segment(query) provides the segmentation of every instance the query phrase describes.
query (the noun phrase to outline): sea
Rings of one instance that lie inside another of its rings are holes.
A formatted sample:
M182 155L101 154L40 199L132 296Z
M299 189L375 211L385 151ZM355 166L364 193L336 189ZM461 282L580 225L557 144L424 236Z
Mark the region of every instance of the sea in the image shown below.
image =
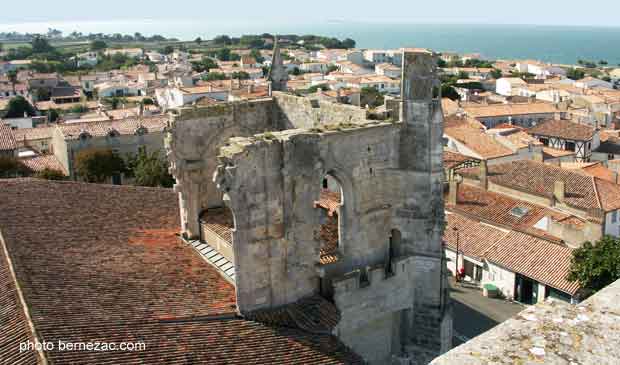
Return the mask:
M266 33L279 34L311 34L355 39L358 48L389 48L412 47L429 48L439 52L479 53L486 59L530 59L562 64L576 64L580 59L598 62L604 59L611 67L620 64L620 27L588 27L529 25L438 24L391 23L379 22L357 22L334 20L306 23L254 23L189 19L133 19L131 20L47 22L0 24L0 32L12 31L25 32L46 32L48 28L55 28L67 33L74 31L85 33L116 33L131 34L138 32L144 35L158 34L183 40L208 39L221 34L235 36Z

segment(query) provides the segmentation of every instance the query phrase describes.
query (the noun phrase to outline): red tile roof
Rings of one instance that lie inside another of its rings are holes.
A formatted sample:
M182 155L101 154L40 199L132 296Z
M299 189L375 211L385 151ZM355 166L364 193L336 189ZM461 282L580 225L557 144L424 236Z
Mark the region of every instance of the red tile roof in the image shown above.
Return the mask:
M315 203L316 206L327 210L328 215L327 220L323 225L322 223L319 233L319 238L322 243L320 250L320 264L329 264L339 261L338 250L339 232L337 212L340 205L341 199L340 193L330 191L326 189L322 189L320 197L320 200Z
M17 142L24 141L28 141L44 139L51 139L54 131L56 127L52 126L50 127L28 128L14 130L13 133Z
M580 124L567 120L548 120L529 129L528 133L532 135L541 136L554 137L568 140L587 141L592 139L595 132L595 128L591 126Z
M16 141L12 129L9 125L0 123L0 151L4 150L5 151L15 150L17 147Z
M73 123L60 124L58 127L66 140L78 139L80 135L83 131L88 133L94 137L106 136L112 130L116 130L122 135L130 135L135 134L139 127L145 127L149 133L158 132L162 132L166 126L169 118L168 115L160 116L137 118L130 118L118 120L93 122Z
M17 288L14 281L1 239L0 240L0 327L1 331L0 340L0 358L3 364L37 364L37 354L33 351L20 352L19 348L19 344L27 341L34 341L24 309L19 298Z
M578 282L569 282L566 278L569 272L572 255L572 248L548 242L523 233L512 231L504 237L485 253L485 258L513 271L520 273L544 284L548 285L572 295L576 293L579 288Z
M559 238L551 236L546 232L534 227L539 221L545 217L550 217L557 221L571 217L570 215L553 210L527 202L515 199L505 195L491 192L480 188L464 184L460 184L458 188L457 201L457 206L446 204L448 210L456 212L507 228L520 230L540 237L552 240L559 240ZM512 210L519 207L527 212L521 217L512 214Z
M606 211L620 209L620 186L616 184L590 176L579 170L570 170L551 165L528 160L520 160L492 165L488 166L488 180L496 184L532 194L549 198L553 197L555 181L564 181L566 186L565 204L581 210L595 209L602 209ZM478 178L479 168L469 168L458 171L463 177Z
M444 169L450 169L454 168L467 161L479 161L477 159L454 152L445 150L444 149L443 156Z
M468 218L456 213L446 215L447 225L444 234L444 242L449 249L456 250L456 233L453 228L458 228L459 240L459 252L478 260L486 260L512 271L523 275L572 295L576 294L579 284L566 280L569 270L572 254L571 248L513 230L503 230L487 224L481 223L477 220Z
M52 351L46 353L49 361L56 363L157 363L180 364L195 363L224 364L273 363L306 364L323 363L327 364L360 363L360 358L352 353L333 336L314 334L291 328L275 327L236 318L235 288L221 277L216 270L176 236L179 229L178 198L171 190L29 179L0 180L0 201L4 202L0 214L0 225L37 332L46 340L119 342L126 341L145 341L146 351L122 352ZM1 322L0 339L6 339L5 323Z
M68 174L60 162L55 155L40 155L34 157L22 159L21 158L21 162L29 169L34 172L39 172L47 169L59 171L68 176Z

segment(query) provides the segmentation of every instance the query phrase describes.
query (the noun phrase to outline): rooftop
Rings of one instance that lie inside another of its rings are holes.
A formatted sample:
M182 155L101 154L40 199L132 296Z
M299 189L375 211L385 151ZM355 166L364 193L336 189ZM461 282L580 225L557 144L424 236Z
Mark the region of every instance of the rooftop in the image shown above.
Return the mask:
M565 278L568 273L572 256L572 248L513 230L502 229L456 213L446 214L447 225L444 234L444 240L447 247L456 251L456 232L453 228L457 228L459 236L459 252L481 261L487 260L517 273L524 275L544 284L555 288L572 295L576 294L579 288L578 283L570 282Z
M15 150L17 147L16 141L12 129L9 125L0 122L0 151L8 151Z
M59 124L58 127L62 134L66 140L73 140L78 139L81 133L85 132L94 137L101 137L105 136L112 130L116 130L121 135L128 135L135 134L140 127L144 127L149 133L156 132L162 132L167 124L168 118L167 114L162 116L135 118L130 118L118 120L93 122Z
M488 166L488 178L490 182L532 194L549 198L553 197L555 181L563 181L565 185L565 204L583 210L599 210L608 211L620 209L620 185L588 175L582 171L564 169L551 165L528 160L520 160L492 165ZM478 178L479 168L467 168L458 172L465 177Z
M554 105L547 103L523 103L521 104L500 104L468 106L464 107L465 112L471 117L475 118L490 117L497 117L517 115L536 114L549 114L558 112Z
M592 139L596 131L594 127L587 125L580 124L567 120L559 120L551 119L553 120L548 120L533 127L528 130L529 134L540 136L554 137L568 140L583 141L587 141Z
M190 247L179 239L178 198L173 190L26 179L0 180L0 201L4 202L0 215L0 230L38 337L50 341L62 340L67 342L96 341L106 342L145 341L146 351L129 352L45 351L48 363L159 363L163 359L170 364L205 363L211 364L284 363L295 364L306 363L337 364L362 362L331 334L309 333L298 326L270 325L241 318L236 312L235 288L226 281ZM18 342L32 336L27 327L11 280L6 280L8 261L4 251L0 251L0 280L7 282L9 290L1 291L0 298L16 315L0 322L0 353L19 357ZM4 309L0 314L3 319L8 314Z

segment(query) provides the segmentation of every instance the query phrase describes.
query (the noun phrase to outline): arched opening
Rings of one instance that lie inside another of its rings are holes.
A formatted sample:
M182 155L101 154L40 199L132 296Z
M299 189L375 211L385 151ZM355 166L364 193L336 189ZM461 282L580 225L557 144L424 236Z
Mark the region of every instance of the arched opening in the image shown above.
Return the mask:
M342 187L338 181L333 175L328 174L323 177L321 184L321 190L319 200L315 203L315 207L321 210L319 234L319 239L321 244L320 253L320 264L329 264L337 262L339 258L339 253L342 248L341 242L342 238L342 234L341 230L342 224L342 215L344 203Z

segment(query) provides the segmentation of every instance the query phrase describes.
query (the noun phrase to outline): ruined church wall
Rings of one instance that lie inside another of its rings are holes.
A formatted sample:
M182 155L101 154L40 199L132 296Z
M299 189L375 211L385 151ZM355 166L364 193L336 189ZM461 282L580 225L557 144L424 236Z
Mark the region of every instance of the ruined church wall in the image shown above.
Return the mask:
M214 172L218 164L217 159L218 150L232 137L248 136L274 129L273 112L273 102L270 98L250 101L235 102L195 108L185 108L179 109L171 124L167 138L168 151L173 173L177 181L177 190L180 194L184 231L191 237L199 236L198 220L201 212L210 207L219 207L223 205L221 192L217 190L212 180Z
M406 324L414 298L414 292L411 284L414 279L414 263L412 257L403 257L393 260L391 274L387 275L383 266L376 267L368 271L368 282L360 282L360 272L356 271L334 281L334 300L341 313L342 318L334 332L346 345L352 348L361 355L371 364L383 364L390 363L391 355L401 353L401 342L406 334Z
M366 121L366 111L355 106L329 102L323 100L306 98L282 93L274 93L274 97L277 108L278 118L281 125L280 130L299 128L309 129L321 125L326 125L342 123L362 123Z
M221 190L229 192L231 209L243 213L236 216L236 230L233 234L238 300L241 311L276 306L293 302L302 297L318 292L318 274L316 266L319 262L319 248L320 210L314 207L314 202L319 199L323 177L328 173L338 180L344 190L344 205L341 209L344 225L339 272L345 272L354 268L383 263L386 256L391 214L389 207L395 204L395 191L400 189L385 178L398 163L397 145L400 127L396 124L382 124L342 131L315 133L303 131L274 132L272 137L239 138L231 140L231 145L223 148L217 176Z

